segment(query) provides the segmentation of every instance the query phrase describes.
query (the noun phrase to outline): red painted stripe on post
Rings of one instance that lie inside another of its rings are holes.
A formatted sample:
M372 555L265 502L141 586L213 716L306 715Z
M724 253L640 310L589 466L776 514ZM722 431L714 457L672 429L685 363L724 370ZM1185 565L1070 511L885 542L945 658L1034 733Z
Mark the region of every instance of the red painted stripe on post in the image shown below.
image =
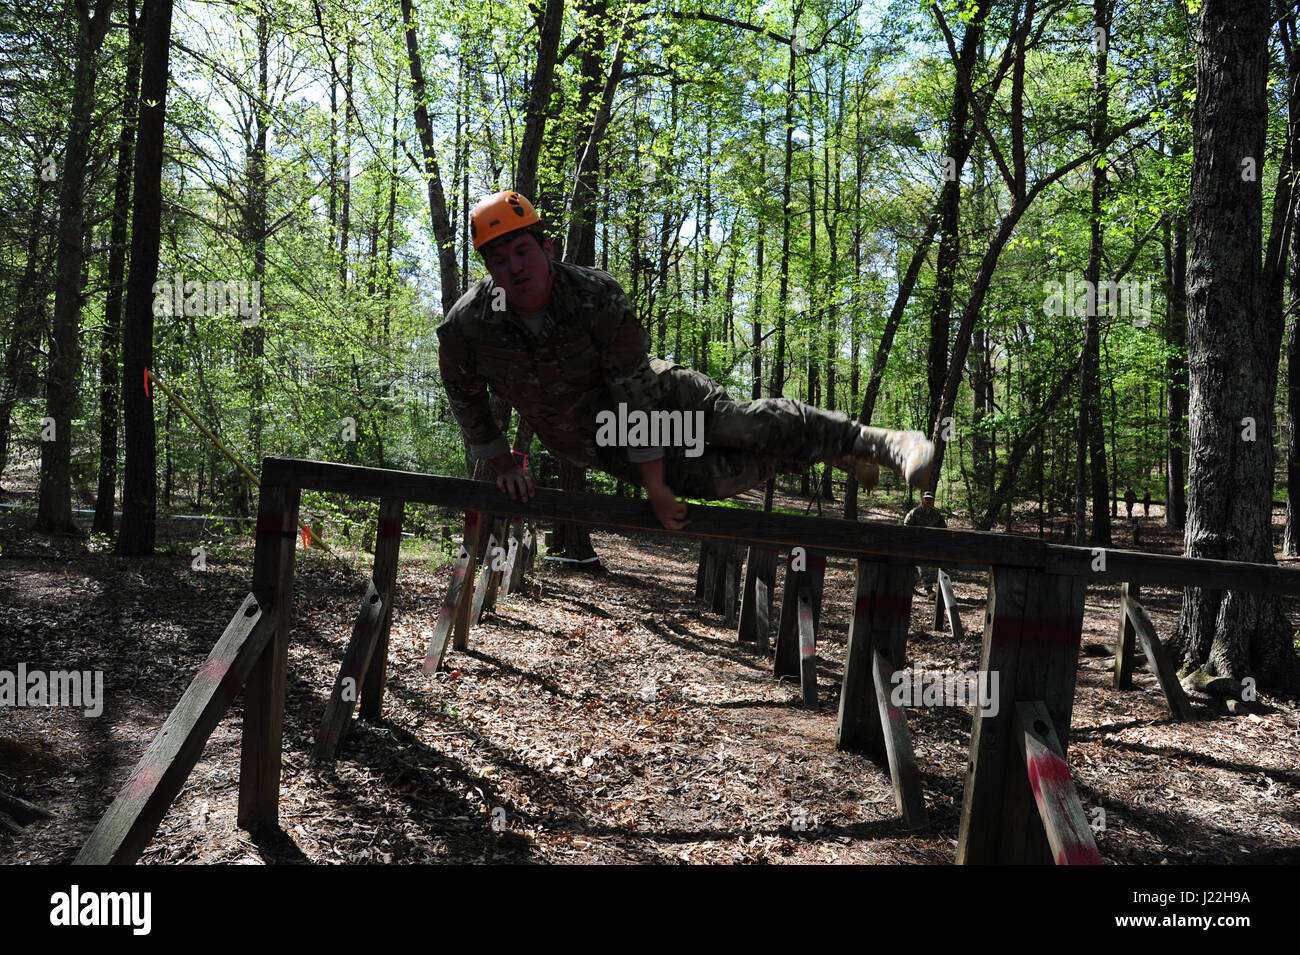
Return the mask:
M257 519L255 532L257 536L279 536L282 529L281 516L277 514L259 514Z
M381 519L378 524L377 538L382 539L387 539L395 536L399 536L401 531L401 521L394 519Z
M1058 807L1058 817L1068 822L1070 818L1062 792L1072 785L1072 776L1065 761L1053 752L1036 754L1028 760L1028 775L1035 800L1040 806L1050 797ZM1060 851L1056 853L1055 862L1059 865L1103 865L1099 852L1090 839L1086 840L1074 829L1067 833L1058 833L1065 841Z
M152 768L142 768L129 779L125 787L126 794L135 798L146 798L154 792L161 777L160 771Z

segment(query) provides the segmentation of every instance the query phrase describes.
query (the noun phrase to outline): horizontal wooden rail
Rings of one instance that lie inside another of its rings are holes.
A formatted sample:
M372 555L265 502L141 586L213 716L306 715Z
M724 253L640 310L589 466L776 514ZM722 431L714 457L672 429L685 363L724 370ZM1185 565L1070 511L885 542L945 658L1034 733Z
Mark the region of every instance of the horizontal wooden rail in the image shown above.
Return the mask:
M434 475L285 458L266 458L263 462L263 483L370 498L386 497L459 509L523 515L532 518L689 538L752 542L778 548L797 546L861 558L888 556L923 563L985 567L995 564L1111 582L1138 580L1144 585L1209 588L1300 595L1300 570L1278 566L1050 544L1034 539L1002 534L766 513L693 503L689 511L690 525L680 531L665 531L646 502L539 488L535 498L525 504L510 500L492 484Z

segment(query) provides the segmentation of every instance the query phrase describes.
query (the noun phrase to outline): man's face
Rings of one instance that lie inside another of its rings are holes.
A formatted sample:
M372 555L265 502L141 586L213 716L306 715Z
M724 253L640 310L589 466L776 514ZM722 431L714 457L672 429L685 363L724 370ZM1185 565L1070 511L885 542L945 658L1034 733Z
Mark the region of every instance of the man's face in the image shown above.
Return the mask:
M934 499L926 497L928 498L923 498L923 504L926 511L930 511L933 507Z
M552 244L548 237L540 246L532 234L522 233L492 248L485 256L485 263L496 286L503 289L508 304L517 311L533 312L541 310L548 302L553 280L551 266Z

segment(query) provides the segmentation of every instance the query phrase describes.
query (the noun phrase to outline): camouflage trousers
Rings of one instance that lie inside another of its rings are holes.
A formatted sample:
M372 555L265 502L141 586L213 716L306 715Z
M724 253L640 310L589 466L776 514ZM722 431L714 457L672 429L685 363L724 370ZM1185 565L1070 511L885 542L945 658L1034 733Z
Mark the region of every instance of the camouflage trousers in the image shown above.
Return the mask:
M701 373L657 359L651 362L664 389L663 410L703 411L705 443L702 455L688 458L683 447L665 448L664 481L680 496L705 499L724 499L760 485L779 473L799 473L812 463L848 456L859 432L857 424L841 413L826 411L790 398L768 398L745 401L731 399L720 385ZM635 484L641 484L639 468L627 460L623 448L601 448L600 467L608 473Z

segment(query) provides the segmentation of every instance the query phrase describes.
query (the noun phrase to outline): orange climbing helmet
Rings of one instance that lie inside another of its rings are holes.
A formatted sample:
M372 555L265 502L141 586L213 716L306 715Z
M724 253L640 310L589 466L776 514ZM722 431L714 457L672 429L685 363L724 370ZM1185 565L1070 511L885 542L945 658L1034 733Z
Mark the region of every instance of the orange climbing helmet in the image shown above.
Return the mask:
M476 252L496 238L541 222L541 218L529 200L515 191L501 191L483 198L474 207L470 215L470 234Z

